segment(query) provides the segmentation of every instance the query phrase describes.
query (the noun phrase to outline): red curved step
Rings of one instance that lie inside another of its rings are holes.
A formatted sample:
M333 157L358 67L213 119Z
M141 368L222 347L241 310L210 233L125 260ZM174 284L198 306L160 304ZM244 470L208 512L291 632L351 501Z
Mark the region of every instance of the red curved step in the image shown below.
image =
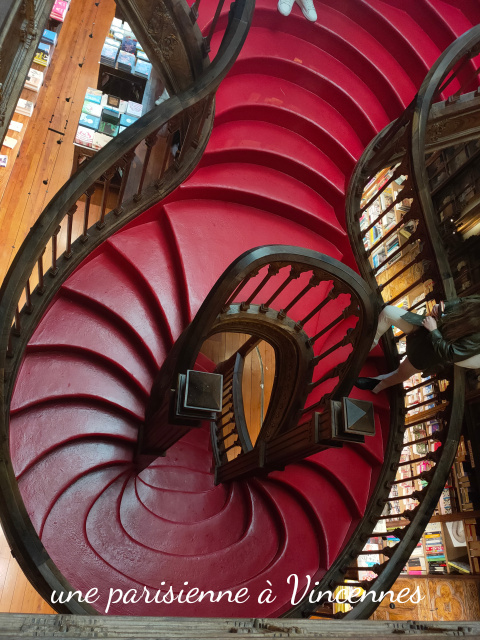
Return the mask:
M108 613L133 615L276 616L289 610L292 589L287 576L298 573L303 590L307 575L318 581L331 566L359 522L379 476L388 437L389 398L355 390L352 396L375 401L376 435L365 443L326 451L263 478L214 486L208 429L194 429L139 475L132 465L136 438L155 373L221 273L241 252L265 244L289 244L315 250L355 266L344 218L344 196L354 164L377 131L403 111L441 50L480 17L480 9L465 0L408 0L405 12L400 0L315 0L319 21L308 24L296 4L289 19L280 15L272 1L258 0L252 28L239 61L217 92L215 128L199 169L175 192L107 241L67 280L31 339L15 388L10 427L11 456L23 500L47 552L75 589L99 588L98 611L105 611L109 589L183 589L185 581L197 588L248 590L252 597L246 603L148 604L144 601L112 604ZM315 343L315 354L331 347L350 325L341 323ZM315 380L349 355L348 346L328 356L315 372ZM379 348L365 364L364 373L371 376L385 369ZM204 29L213 15L214 0L202 0L199 23ZM276 601L259 605L256 597L269 584L273 585ZM334 384L328 380L311 393L307 403L313 403ZM341 299L325 307L325 319L337 317ZM209 370L211 363L200 358L195 366ZM302 318L302 305L291 310L295 319ZM228 9L225 5L218 27L225 23ZM211 51L219 44L215 34Z

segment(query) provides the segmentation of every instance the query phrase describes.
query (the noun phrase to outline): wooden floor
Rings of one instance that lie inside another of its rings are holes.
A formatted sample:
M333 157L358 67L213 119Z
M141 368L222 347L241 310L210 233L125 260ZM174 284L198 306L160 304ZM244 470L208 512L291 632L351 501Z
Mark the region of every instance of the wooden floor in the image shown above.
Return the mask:
M0 170L0 282L3 278L16 251L42 210L71 174L73 158L73 143L87 87L97 87L99 60L105 37L115 13L115 0L71 0L70 10L62 27L51 65L47 71L44 85L39 92L35 109L31 118L15 114L13 119L25 123L21 134L9 131L10 136L19 140L15 150L9 152L8 168ZM37 97L33 92L24 90L23 96L28 98Z
M9 156L7 169L0 169L0 281L2 281L17 249L40 213L52 197L70 176L73 159L73 143L87 87L96 87L101 49L115 12L115 0L71 0L70 10L60 32L57 46L43 86L38 95L25 89L21 97L38 99L31 118L15 114L13 119L24 124L21 134L9 130L9 135L18 140L16 148L8 151L2 146L2 153ZM35 613L54 613L53 609L35 591L12 556L2 531L0 529L0 612Z
M251 440L255 444L268 408L275 376L275 356L273 348L263 340L245 359L244 372L242 382L242 390L246 422ZM219 333L209 338L202 347L201 352L216 364L228 359L231 355L237 351L250 336L237 333ZM231 443L227 440L226 447ZM233 450L235 456L237 451Z

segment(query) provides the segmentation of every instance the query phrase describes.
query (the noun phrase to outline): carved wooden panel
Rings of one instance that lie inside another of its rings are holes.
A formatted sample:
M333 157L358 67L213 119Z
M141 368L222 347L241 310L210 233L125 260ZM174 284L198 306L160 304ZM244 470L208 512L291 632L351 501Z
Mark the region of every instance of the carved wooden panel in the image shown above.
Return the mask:
M439 621L474 620L480 620L480 602L479 597L480 581L478 577L467 576L459 578L440 577L410 578L399 578L391 589L396 595L403 589L409 589L412 595L418 587L422 600L418 603L407 602L402 604L395 603L395 608L390 608L390 599L388 595L371 617L375 620L412 620Z

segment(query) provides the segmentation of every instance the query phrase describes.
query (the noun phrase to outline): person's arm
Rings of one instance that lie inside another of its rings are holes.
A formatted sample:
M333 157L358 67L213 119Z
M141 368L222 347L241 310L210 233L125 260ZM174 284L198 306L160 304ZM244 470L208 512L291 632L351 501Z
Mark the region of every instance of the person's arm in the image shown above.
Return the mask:
M438 329L436 321L433 317L426 317L422 325L429 331L432 344L434 350L445 363L453 363L461 361L480 353L480 333L473 334L460 339L454 342L450 342L444 338Z
M431 332L432 345L434 349L446 362L455 363L469 358L476 355L480 354L480 333L473 334L460 339L454 342L449 342L442 337L439 330Z
M462 301L462 299L460 298L455 298L457 299L452 299L444 302L444 307L443 312L445 313L449 313L457 308Z

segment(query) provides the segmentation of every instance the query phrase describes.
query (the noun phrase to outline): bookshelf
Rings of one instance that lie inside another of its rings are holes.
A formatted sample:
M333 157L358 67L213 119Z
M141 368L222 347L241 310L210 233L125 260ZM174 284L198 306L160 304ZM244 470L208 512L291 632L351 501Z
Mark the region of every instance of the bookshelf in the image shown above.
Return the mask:
M480 573L480 519L480 371L470 373L473 378L472 400L465 416L464 434L460 441L455 461L432 519L428 524L420 541L405 566L402 575L408 578L445 578ZM364 235L364 247L384 299L399 307L429 314L435 301L429 298L434 284L422 274L420 265L409 266L419 245L408 240L416 231L417 220L407 217L413 202L402 195L404 176L393 179L396 167L389 167L378 173L367 186L363 194L359 222ZM446 243L457 290L462 296L480 291L480 139L432 153L427 159L427 172L440 232ZM445 390L446 382L439 376L423 377L418 373L404 384L406 391L406 425L399 467L383 517L364 549L369 553L359 557L358 566L366 569L361 579L370 580L368 568L385 560L385 548L398 542L393 530L407 523L398 517L401 511L415 507L417 502L405 497L422 488L426 480L416 477L432 468L433 462L429 459L440 445L440 425L437 419L439 408L434 406L434 396ZM406 353L406 340L402 331L393 329L399 354ZM439 434L439 440L429 439L437 430Z

